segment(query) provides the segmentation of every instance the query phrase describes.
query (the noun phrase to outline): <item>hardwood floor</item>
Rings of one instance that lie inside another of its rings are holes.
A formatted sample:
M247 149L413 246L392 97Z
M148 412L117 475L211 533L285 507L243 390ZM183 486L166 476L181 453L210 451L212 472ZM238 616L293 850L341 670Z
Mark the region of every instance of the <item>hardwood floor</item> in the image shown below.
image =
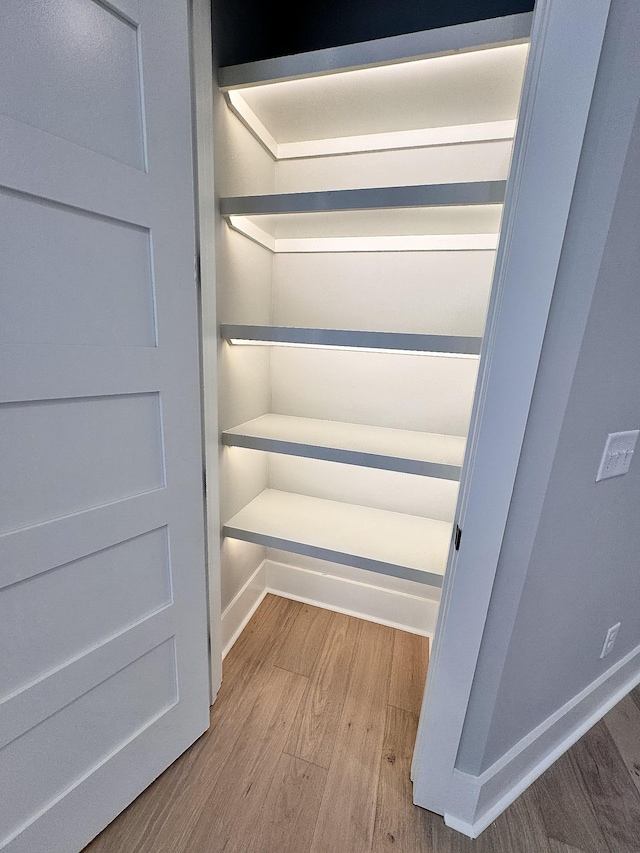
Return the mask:
M441 818L412 805L409 771L428 659L428 640L400 631L268 595L225 660L223 685L211 714L211 728L87 848L84 853L322 853L625 853L640 850L640 689L630 694L553 766L474 842L448 829Z

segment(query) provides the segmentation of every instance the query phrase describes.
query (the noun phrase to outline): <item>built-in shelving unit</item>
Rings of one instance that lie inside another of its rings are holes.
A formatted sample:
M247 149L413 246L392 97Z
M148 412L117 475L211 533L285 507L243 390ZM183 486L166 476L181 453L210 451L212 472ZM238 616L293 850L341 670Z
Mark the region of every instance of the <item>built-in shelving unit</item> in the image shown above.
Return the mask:
M424 518L268 489L224 525L223 533L227 536L300 554L441 587L451 531L451 524Z
M504 201L505 181L471 182L345 190L331 190L319 192L305 192L222 198L219 203L222 216L306 213L325 211L333 213L356 210L434 207L498 204Z
M233 344L248 345L289 345L299 347L306 347L377 350L396 353L411 352L415 354L466 356L476 356L480 353L481 338L468 336L451 336L408 333L353 330L231 324L221 324L221 336Z
M505 187L504 180L423 186L390 187L242 197L222 198L220 204L221 214L227 218L231 227L274 252L349 251L495 249Z
M433 434L317 419L268 414L222 432L222 442L226 445L396 471L457 481L459 477L465 449L464 437Z
M412 595L436 596L445 570L496 249L527 48L528 15L351 48L221 70L220 79L226 98L229 148L239 178L221 193L223 276L220 315L222 386L221 414L223 534L230 545L222 548L232 594L265 556L311 573L317 559L316 583L327 575L353 583L355 570L373 573L367 583L399 595L398 582L412 581ZM361 615L367 615L365 583Z

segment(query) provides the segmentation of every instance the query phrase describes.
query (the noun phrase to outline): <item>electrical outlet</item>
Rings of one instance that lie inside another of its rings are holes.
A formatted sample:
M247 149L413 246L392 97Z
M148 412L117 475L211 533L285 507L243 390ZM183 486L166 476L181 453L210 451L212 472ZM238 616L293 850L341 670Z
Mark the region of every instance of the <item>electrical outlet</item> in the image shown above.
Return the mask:
M600 656L601 660L613 650L621 625L620 622L609 628L607 632Z
M605 446L596 478L596 482L609 478L626 474L629 468L640 430L633 430L609 434Z

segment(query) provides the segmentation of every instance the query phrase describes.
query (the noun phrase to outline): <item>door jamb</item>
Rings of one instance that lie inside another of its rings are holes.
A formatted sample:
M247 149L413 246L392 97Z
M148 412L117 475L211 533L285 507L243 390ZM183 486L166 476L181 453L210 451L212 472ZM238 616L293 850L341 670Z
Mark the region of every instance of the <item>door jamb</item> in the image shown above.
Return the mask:
M220 556L220 514L218 484L218 429L217 366L216 260L215 239L217 220L214 186L213 99L214 89L211 31L211 0L189 0L192 82L192 124L196 218L196 255L194 262L200 300L201 391L203 426L203 482L206 520L205 531L208 599L211 705L215 700L222 678L221 583ZM209 436L217 437L212 446Z

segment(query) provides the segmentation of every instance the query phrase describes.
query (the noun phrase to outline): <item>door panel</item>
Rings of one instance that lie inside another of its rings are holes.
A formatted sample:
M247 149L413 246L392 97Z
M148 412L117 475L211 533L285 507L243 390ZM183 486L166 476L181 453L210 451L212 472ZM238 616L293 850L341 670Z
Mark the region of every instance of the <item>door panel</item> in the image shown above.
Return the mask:
M140 169L144 168L144 142L137 26L112 8L89 0L60 0L56 2L26 3L22 0L3 0L3 16L11 23L0 31L0 74L13 83L0 91L0 112L66 140Z
M121 749L139 732L147 728L177 702L174 639L169 638L89 690L6 746L0 769L0 785L3 791L3 799L10 812L9 833L15 832L36 813L53 802L86 773L92 771L112 753ZM22 761L25 754L46 756L46 773L34 775L31 763Z
M0 292L0 336L5 343L61 344L99 346L156 346L155 307L149 230L136 225L50 202L28 195L0 189L0 218L3 223L4 242L12 248L6 259L4 274L15 285ZM47 288L42 287L43 278L50 282Z
M5 588L0 600L0 648L4 649L0 662L0 682L9 695L71 660L77 648L94 648L170 604L172 595L167 534L167 527L162 527L31 577L22 583L14 583ZM99 610L86 610L83 605L89 600L99 600L103 604ZM60 622L66 625L66 632L56 630ZM31 626L28 634L21 630L23 623Z
M0 243L0 471L0 849L16 853L77 852L207 728L209 703L196 280L195 276L189 49L186 1L148 0L101 3L93 0L7 0L0 35L0 214L3 222Z
M5 403L0 405L0 443L14 450L3 466L3 494L0 503L0 532L23 527L164 487L162 420L158 393L146 393Z

